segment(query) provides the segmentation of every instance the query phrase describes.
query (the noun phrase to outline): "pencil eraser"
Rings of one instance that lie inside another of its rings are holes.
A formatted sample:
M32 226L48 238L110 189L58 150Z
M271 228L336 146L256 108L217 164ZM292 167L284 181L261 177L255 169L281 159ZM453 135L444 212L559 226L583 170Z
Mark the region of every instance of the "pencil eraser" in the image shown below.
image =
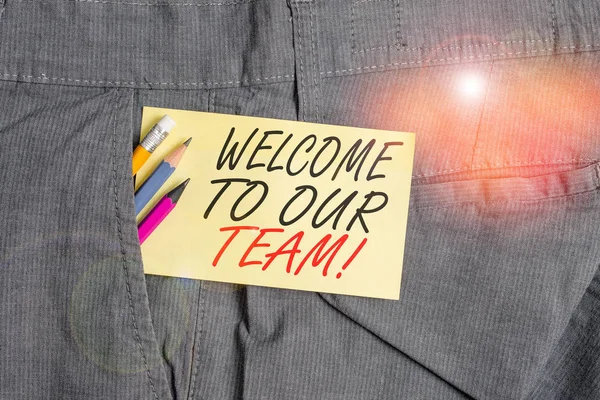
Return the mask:
M158 125L164 130L168 132L176 125L175 121L170 117L168 115L164 115L161 119L157 124Z

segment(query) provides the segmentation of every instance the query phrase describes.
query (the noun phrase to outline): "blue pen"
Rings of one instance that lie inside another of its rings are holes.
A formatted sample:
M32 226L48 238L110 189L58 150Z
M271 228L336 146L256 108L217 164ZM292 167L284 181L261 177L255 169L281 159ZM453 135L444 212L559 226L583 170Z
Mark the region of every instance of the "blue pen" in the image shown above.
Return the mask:
M192 139L191 137L179 147L168 155L159 165L137 191L134 198L136 215L140 213L141 211L157 192L172 174L175 170Z

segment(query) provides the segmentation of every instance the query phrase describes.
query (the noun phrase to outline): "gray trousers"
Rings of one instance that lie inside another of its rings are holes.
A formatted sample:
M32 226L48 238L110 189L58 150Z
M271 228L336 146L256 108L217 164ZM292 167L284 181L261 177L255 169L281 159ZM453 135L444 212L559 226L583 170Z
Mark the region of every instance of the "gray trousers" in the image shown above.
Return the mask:
M600 399L600 52L600 3L596 0L427 0L65 0L0 0L0 399L514 399ZM144 275L135 221L131 175L131 150L138 141L142 106L154 106L416 132L416 149L406 245L400 301L392 301Z

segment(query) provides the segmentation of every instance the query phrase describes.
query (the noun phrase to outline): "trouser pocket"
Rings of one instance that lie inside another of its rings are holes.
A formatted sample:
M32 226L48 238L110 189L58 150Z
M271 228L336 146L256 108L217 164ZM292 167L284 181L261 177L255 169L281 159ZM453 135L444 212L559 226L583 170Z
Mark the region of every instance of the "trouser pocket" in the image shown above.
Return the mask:
M108 398L170 398L152 326L134 218L131 173L131 94L125 90L70 87L0 82L0 232L0 318L3 322L0 341L10 344L2 351L12 362L13 367L0 369L0 395L14 393L34 398L40 397L65 398L77 393L84 398L96 398L99 393ZM27 386L21 386L25 375Z
M518 398L538 376L556 339L562 335L574 310L597 270L600 250L597 244L600 233L600 164L595 164L527 177L459 180L412 186L405 250L402 282L400 302L326 294L322 295L330 305L401 354L405 354L421 368L435 373L437 377L475 398ZM397 393L404 389L395 384L402 378L387 380L386 393ZM391 369L391 376L401 377L407 372L396 366ZM581 339L573 337L573 342L564 346L581 346ZM492 380L489 375L491 370L495 371Z

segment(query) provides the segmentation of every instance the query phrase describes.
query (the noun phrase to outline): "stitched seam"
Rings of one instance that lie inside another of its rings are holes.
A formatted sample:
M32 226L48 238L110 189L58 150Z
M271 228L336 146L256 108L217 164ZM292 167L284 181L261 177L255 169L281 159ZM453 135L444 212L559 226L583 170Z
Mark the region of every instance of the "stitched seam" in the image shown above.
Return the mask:
M402 45L400 38L401 38L401 30L400 32L401 27L400 12L400 7L399 0L395 0L395 7L397 19L397 23L396 42L396 49L400 49Z
M501 41L461 46L431 47L416 47L408 48L401 46L396 48L399 51L441 51L464 50L472 48L482 47L497 46L511 46L515 44L521 44L545 42L551 42L551 39L530 39L526 40ZM388 49L392 46L381 46L369 48L358 50L353 51L354 53L370 51L377 50L383 50Z
M355 50L356 46L354 29L355 22L354 19L354 7L358 2L351 4L351 47L352 53L355 53L357 51Z
M458 207L475 206L481 204L485 204L486 206L490 206L500 204L517 204L525 206L526 205L537 205L548 202L550 203L559 200L567 199L573 197L598 191L598 187L595 188L568 194L545 197L537 198L538 199L512 200L503 199L486 201L484 200L470 200L451 202L444 204L416 205L410 207L411 209L416 210L439 209L454 207Z
M93 84L126 85L140 85L142 82L129 81L88 80L57 77L48 77L44 75L39 76L10 74L4 73L1 77L14 78L33 79L45 81L49 80L54 81ZM274 79L280 79L285 78L292 79L296 78L294 73L289 75L280 75L249 80L241 80L222 82L177 82L173 83L167 82L143 82L145 84L180 86L184 85L201 86L214 86L236 84L249 84ZM417 65L435 62L457 60L461 59L461 57L453 57L455 58L437 59L376 65L345 69L340 69L320 72L320 75L329 75L337 73L344 73L396 66L413 65ZM469 59L511 55L527 54L535 52L541 52L552 51L552 49L546 49L537 51L510 53L502 53L463 57ZM583 46L566 46L558 48L564 50L578 50L599 47L600 43Z
M300 74L300 83L302 91L301 94L299 90L299 94L302 98L302 109L300 113L302 120L306 120L305 116L306 108L305 104L306 98L303 67L302 46L302 37L300 29L300 20L301 16L299 7L296 3L296 10L298 14L298 26L296 30L297 35L298 39L298 54Z
M550 9L551 17L552 37L552 42L556 44L557 36L557 26L556 11L555 2L554 0L550 0L551 10Z
M203 332L203 326L205 314L206 307L205 306L205 292L207 291L202 288L202 282L199 282L199 294L198 305L199 309L197 315L200 313L200 318L197 318L196 325L197 332L194 339L194 345L193 352L195 360L195 364L193 367L193 373L191 377L188 400L193 400L197 374L198 372L200 361L199 359L200 355L200 342Z
M134 338L138 345L154 398L158 400L158 398L154 384L151 376L150 371L140 337L136 320L131 291L129 280L129 273L127 265L125 245L124 247L122 228L119 205L118 206L117 175L116 161L117 157L117 146L116 142L117 132L117 124L116 119L118 108L118 103L116 100L114 104L113 133L113 186L118 235L122 260L122 265L125 277L126 288L128 299L132 323L134 330Z
M400 14L398 1L394 1L395 9L397 30L396 31L396 41L393 45L379 46L366 49L362 49L356 50L356 40L354 30L355 20L354 16L355 14L354 9L356 4L371 2L376 2L387 1L389 0L362 0L354 2L351 6L351 36L352 40L351 45L352 53L358 53L366 51L380 50L387 49L391 47L395 47L396 49L400 50L401 45L400 40Z
M428 64L435 62L456 61L470 59L479 59L502 56L507 56L528 54L550 52L554 51L554 49L550 48L548 49L534 50L525 52L503 53L496 53L483 55L460 57L455 57L439 59L434 59L418 61L400 62L385 64L352 68L327 71L319 73L322 75L328 75L338 73L346 73L356 71L376 69L395 66L414 65ZM569 46L561 47L558 49L574 50L578 50L597 47L600 47L600 44L590 44L592 45L580 46Z
M69 82L91 84L129 85L139 85L143 82L127 81L117 81L97 80L75 79L67 78L49 77L44 74L37 76L28 75L8 74L6 73L1 76L11 78L38 79L44 81L52 80L53 81ZM222 82L176 82L172 83L168 82L154 82L144 81L143 84L150 85L165 85L180 86L184 85L203 86L213 86L237 84L249 84L273 79L294 78L294 74L289 75L280 75L262 78L257 78L249 80L241 80Z
M317 84L318 69L317 68L317 56L315 42L315 35L313 29L313 16L312 7L313 6L309 5L309 16L310 28L311 44L313 67L313 89L315 100L315 112L316 122L319 122L320 118L319 107L319 100Z
M564 160L560 159L551 161L537 161L513 162L502 164L482 164L469 167L443 170L435 172L429 172L422 174L412 176L412 178L433 177L447 173L462 172L474 172L484 170L511 167L521 167L536 166L541 164L550 165L568 164L586 162L599 162L599 159L593 159L587 158L585 159L574 159Z
M107 4L129 6L191 6L196 7L219 6L227 6L243 4L248 4L253 3L254 0L245 0L230 2L204 3L197 4L193 3L151 3L129 2L108 1L104 0L69 0L69 2L76 3L86 3ZM38 2L34 0L20 0L20 2L34 2L37 4L42 4L59 5L61 2Z
M597 192L600 188L600 177L599 172L600 164L596 163L593 168L594 184L592 188L581 189L575 192L566 194L559 194L548 196L539 196L535 197L525 193L514 198L507 198L491 200L475 199L472 198L468 199L453 201L448 201L442 204L436 203L417 205L411 205L410 208L415 209L420 209L445 208L455 206L460 207L470 205L475 205L483 203L487 205L516 203L526 205L543 203L590 193Z

